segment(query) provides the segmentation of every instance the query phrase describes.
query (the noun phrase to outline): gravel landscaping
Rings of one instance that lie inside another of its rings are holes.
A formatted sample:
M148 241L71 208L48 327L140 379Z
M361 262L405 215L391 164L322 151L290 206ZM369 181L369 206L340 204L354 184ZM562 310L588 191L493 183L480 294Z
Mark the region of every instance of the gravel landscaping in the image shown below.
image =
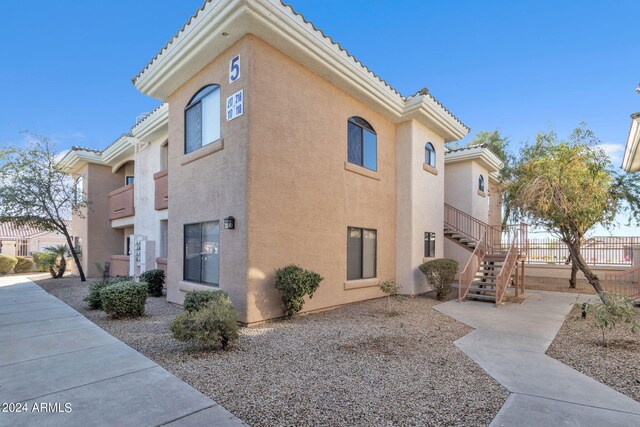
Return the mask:
M103 312L86 310L83 300L89 285L79 283L77 278L37 280L38 284L76 309L110 333L143 353L228 409L252 426L301 425L462 425L471 426L488 425L506 400L507 392L454 345L453 341L469 333L472 329L434 310L437 301L424 297L393 301L394 316L388 316L384 299L353 304L321 313L300 316L288 321L276 321L241 329L241 337L232 349L226 352L204 352L195 350L172 338L167 326L182 308L169 303L163 298L148 298L145 317L133 320L110 320Z
M601 332L592 328L587 321L574 319L580 314L579 308L574 308L563 325L547 352L548 355L573 368L640 402L640 333L633 335L628 328L622 325L607 334L608 346L604 347L601 343ZM640 308L636 309L640 315Z

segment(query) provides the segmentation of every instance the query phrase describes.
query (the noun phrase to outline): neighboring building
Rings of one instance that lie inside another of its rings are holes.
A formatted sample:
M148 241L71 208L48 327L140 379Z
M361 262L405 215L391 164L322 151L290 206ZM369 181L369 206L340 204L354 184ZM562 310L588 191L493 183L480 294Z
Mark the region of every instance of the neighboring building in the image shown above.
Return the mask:
M30 256L34 252L43 252L47 246L63 245L67 245L66 238L61 233L47 231L38 227L30 226L18 226L10 222L0 223L0 253L12 256ZM71 225L70 220L67 226Z
M405 98L289 7L274 0L208 1L132 82L143 93L165 103L102 152L74 147L62 161L92 201L84 218L74 218L73 231L83 242L83 266L90 275L98 274L94 264L111 261L111 274L134 274L158 266L167 270L167 299L181 304L187 291L217 288L227 291L245 324L282 316L280 296L274 288L274 270L294 262L325 277L314 297L305 304L305 312L383 296L377 285L381 280L396 279L405 294L419 294L429 289L418 267L425 260L450 256L464 261L465 255L458 247L445 247L443 227L446 201L484 222L499 224L499 197L492 197L499 161L482 145L446 153L445 143L462 139L470 130L425 89Z

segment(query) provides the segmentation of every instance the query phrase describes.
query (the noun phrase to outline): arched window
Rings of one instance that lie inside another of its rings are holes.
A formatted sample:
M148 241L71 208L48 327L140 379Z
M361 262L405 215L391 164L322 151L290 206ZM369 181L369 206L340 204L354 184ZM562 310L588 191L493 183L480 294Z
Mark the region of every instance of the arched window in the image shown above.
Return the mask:
M485 190L485 185L484 176L482 175L479 176L478 185L478 189L480 192L484 192Z
M191 152L220 139L220 87L217 85L209 85L197 92L185 108L185 154Z
M428 142L425 146L425 163L430 166L435 168L436 166L436 152L434 147L432 143Z
M377 134L371 125L365 120L359 117L351 117L348 121L348 162L376 171L377 169Z

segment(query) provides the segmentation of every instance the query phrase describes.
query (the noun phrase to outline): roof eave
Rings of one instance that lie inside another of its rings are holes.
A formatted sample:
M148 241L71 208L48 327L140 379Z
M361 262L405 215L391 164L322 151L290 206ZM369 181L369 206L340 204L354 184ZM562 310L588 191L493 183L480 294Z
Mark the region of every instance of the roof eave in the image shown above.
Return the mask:
M453 163L473 160L477 161L491 173L497 172L501 170L503 166L503 162L490 150L485 147L476 147L468 149L445 153L445 165L448 163Z
M156 109L132 128L131 132L134 137L143 142L151 142L162 137L166 137L168 130L168 103L164 103Z
M146 95L165 100L180 86L229 47L247 34L254 34L273 46L394 122L415 118L435 128L448 141L455 141L467 135L469 129L430 95L417 95L406 99L383 80L289 7L269 0L232 0L227 2L213 2L205 5L191 21L161 51L133 81L136 88ZM228 32L227 38L221 35Z
M621 165L624 170L630 172L636 172L640 171L640 153L638 149L640 145L640 113L636 113L631 116L632 119L624 154L623 160Z

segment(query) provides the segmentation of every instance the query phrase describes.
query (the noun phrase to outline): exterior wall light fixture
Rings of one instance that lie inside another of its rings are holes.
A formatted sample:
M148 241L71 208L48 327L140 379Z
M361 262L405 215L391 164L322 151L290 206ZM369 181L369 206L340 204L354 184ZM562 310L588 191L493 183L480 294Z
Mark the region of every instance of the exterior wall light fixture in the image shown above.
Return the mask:
M229 216L225 218L224 219L224 228L227 229L234 229L235 227L235 219L233 216Z

